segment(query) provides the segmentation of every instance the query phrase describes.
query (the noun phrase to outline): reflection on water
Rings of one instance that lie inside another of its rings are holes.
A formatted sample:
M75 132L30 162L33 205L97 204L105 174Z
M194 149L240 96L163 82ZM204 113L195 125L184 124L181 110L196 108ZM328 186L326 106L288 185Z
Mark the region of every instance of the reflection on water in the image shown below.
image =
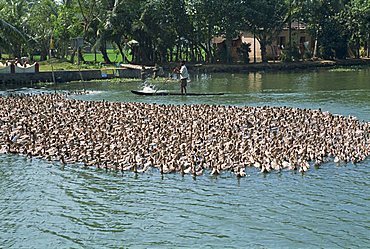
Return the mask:
M254 91L257 92L262 90L262 74L257 72L253 73L249 73L248 76L248 83L249 83L248 87L250 91Z
M78 99L99 101L98 100L138 102L161 103L166 104L203 104L259 106L263 105L278 106L287 106L301 108L321 109L337 114L355 116L362 120L370 120L369 98L370 94L370 68L354 71L338 73L326 71L317 71L298 73L260 73L238 74L215 74L205 79L193 80L188 85L188 92L224 92L224 96L199 96L195 97L175 96L136 96L129 91L140 88L140 83L135 82L117 83L71 83L48 87L53 90L57 89L68 90L82 89L86 88L94 93L86 96L77 96ZM179 91L179 83L175 82L159 83L152 81L160 90ZM193 75L193 79L197 77Z
M199 248L366 248L370 244L369 227L370 200L368 192L370 179L370 159L356 165L327 163L318 169L313 168L305 175L293 172L274 173L265 175L252 168L247 168L247 177L239 179L226 172L216 178L208 174L194 179L190 176L181 177L177 174L162 176L155 170L142 174L125 173L84 168L79 165L62 166L58 163L29 159L13 155L0 155L0 248ZM30 93L59 89L66 90L88 89L92 94L74 97L86 100L134 101L169 104L193 104L260 105L288 106L326 110L343 115L353 115L365 120L370 121L369 98L370 94L369 69L359 71L335 73L326 71L298 73L215 74L210 77L200 77L189 84L189 92L226 92L224 96L187 97L183 96L147 97L133 95L129 90L138 88L140 83L70 83L38 89L25 88L20 91ZM179 91L179 83L170 83L164 85L156 84L163 89Z

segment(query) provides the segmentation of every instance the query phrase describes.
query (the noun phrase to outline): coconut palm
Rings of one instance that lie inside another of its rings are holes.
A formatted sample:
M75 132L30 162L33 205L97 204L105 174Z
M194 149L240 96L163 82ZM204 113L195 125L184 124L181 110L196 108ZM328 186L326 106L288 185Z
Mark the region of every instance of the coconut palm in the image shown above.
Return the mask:
M14 50L15 44L13 43L17 43L21 40L26 42L26 38L24 34L15 27L6 21L4 19L0 18L0 58L1 56L1 52L3 51L7 51L11 53L16 56L19 56L19 52Z

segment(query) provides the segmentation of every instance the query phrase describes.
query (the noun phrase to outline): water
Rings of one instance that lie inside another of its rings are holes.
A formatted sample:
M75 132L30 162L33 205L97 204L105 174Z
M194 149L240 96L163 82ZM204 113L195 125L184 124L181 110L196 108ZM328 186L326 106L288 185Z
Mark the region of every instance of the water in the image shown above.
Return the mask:
M142 174L125 173L84 168L80 165L63 166L58 163L50 162L13 155L0 155L0 248L319 248L366 248L370 243L370 159L356 165L328 163L317 169L313 168L306 174L287 172L264 174L247 167L247 177L239 179L226 172L217 177L206 175L194 179L190 176L170 175L162 176L155 170ZM139 88L139 83L74 83L49 87L39 90L23 88L16 91L30 92L60 89L68 90L85 88L91 91L90 95L76 96L80 99L94 100L154 102L168 104L205 104L293 106L303 108L318 108L342 115L353 115L362 120L370 121L370 69L364 69L351 72L331 72L327 71L300 73L275 73L235 75L225 74L214 74L211 79L197 81L194 76L188 92L226 92L225 96L187 97L146 97L132 95L129 90ZM178 90L179 86L172 82L158 87L168 90Z

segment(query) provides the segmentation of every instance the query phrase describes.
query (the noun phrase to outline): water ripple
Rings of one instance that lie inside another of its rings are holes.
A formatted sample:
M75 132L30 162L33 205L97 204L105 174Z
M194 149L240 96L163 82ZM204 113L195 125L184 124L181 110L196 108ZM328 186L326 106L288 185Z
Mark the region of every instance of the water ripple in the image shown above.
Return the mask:
M366 247L370 242L369 234L370 228L370 199L368 193L370 174L370 159L358 165L337 166L333 163L329 163L317 170L313 169L304 175L291 172L284 172L265 175L253 169L247 169L249 177L237 180L233 175L226 173L216 178L206 175L194 179L190 176L169 175L161 176L156 170L143 175L88 169L76 165L63 167L59 164L36 160L28 160L20 156L0 155L0 244L6 248L113 248L120 247L193 248L195 244L203 248L288 247L310 248L315 247L339 248L343 247L358 248Z

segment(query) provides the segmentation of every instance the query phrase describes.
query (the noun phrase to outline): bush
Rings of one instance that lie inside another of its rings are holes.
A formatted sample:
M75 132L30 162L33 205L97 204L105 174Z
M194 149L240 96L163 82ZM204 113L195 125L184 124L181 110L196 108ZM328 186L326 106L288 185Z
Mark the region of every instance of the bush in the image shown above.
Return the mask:
M281 61L286 62L292 62L292 59L290 55L289 56L289 51L285 50L282 50L281 55Z
M333 19L329 19L323 26L320 34L319 41L321 42L320 51L322 58L327 59L332 59L334 58L343 59L347 56L348 43L349 39L345 31L344 27L340 25L337 21Z
M289 52L289 49L286 49L281 52L281 61L286 62L299 61L301 57L298 47L294 45Z
M251 53L251 44L249 43L242 43L240 47L240 48L237 49L237 51L239 55L239 57L243 62L244 63L248 64L250 62L249 55L250 51Z

